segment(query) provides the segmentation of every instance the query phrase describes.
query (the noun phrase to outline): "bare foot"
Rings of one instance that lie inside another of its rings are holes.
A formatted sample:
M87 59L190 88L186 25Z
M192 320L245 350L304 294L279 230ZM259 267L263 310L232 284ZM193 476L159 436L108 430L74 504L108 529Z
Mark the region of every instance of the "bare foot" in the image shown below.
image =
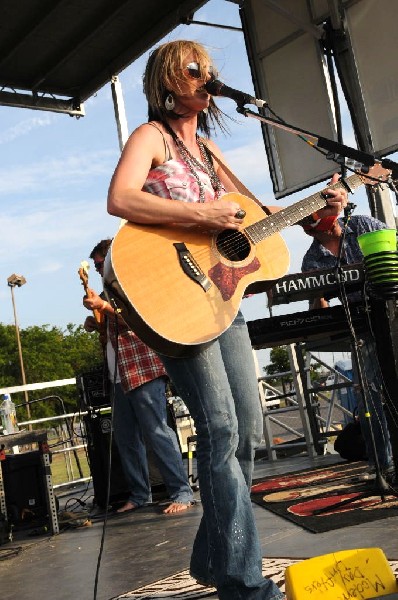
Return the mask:
M175 502L173 502L167 506L163 511L163 514L170 514L177 513L185 511L190 508L194 504L190 502L188 503Z
M117 509L116 513L122 513L134 510L138 508L136 504L130 501L127 501L121 508Z

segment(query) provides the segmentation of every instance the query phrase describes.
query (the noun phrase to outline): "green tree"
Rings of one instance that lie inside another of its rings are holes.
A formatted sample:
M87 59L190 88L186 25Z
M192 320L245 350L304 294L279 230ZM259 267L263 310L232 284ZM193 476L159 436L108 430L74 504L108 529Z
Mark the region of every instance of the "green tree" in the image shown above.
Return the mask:
M263 368L267 375L275 375L276 377L269 380L269 383L274 386L281 385L284 394L291 390L290 389L292 381L292 377L290 373L290 362L286 346L278 346L271 349L270 354L270 364ZM277 375L282 373L286 373L286 375L280 376Z
M290 370L290 365L289 358L286 346L279 346L271 349L270 354L270 363L268 366L264 367L264 371L269 375L271 375L279 373L283 373Z
M46 325L40 326L33 326L20 330L20 335L25 373L27 383L37 383L72 378L80 373L88 371L99 365L103 360L101 347L97 333L87 333L81 325L68 324L66 330L53 326ZM16 386L22 383L15 329L14 326L0 324L0 387ZM30 401L50 396L61 397L67 412L72 412L76 410L78 395L77 389L73 386L68 386L64 388L56 388L45 390L36 390L28 392ZM32 418L36 418L60 414L60 402L56 399L32 403L31 408ZM25 403L25 395L21 392L11 395L16 405ZM26 411L21 409L17 415L19 421L26 420Z
M270 354L270 364L263 368L267 375L271 375L275 374L288 372L288 374L280 377L276 377L269 382L273 385L280 384L285 394L290 389L292 381L292 377L290 373L290 364L287 346L279 346L271 349ZM321 378L321 365L312 359L310 366L310 376L312 382L317 381Z

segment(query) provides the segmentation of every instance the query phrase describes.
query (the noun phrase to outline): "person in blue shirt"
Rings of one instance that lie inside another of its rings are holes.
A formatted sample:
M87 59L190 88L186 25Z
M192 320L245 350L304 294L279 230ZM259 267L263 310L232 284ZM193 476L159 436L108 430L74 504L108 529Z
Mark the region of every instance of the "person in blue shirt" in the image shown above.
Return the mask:
M363 394L359 386L358 366L355 354L353 352L353 372L354 388L357 399L359 416L362 430L365 441L370 470L364 476L364 480L376 478L374 450L371 436L370 423L373 431L378 461L381 470L387 480L392 481L395 475L390 438L384 410L384 398L381 371L376 356L376 343L370 331L361 335L362 343L359 348L359 362L362 368L365 391L370 415L370 419L365 416L365 404ZM353 215L347 221L343 247L340 253L341 240L346 219L336 217L316 220L311 217L307 218L300 222L306 233L313 238L312 244L304 255L301 268L303 272L319 269L332 269L336 267L339 259L341 265L359 263L363 262L363 256L357 240L358 236L364 233L386 228L386 224L372 217L364 215ZM330 303L324 298L320 297L312 301L310 308L321 308L328 307ZM362 298L362 291L347 293L350 302L359 302Z

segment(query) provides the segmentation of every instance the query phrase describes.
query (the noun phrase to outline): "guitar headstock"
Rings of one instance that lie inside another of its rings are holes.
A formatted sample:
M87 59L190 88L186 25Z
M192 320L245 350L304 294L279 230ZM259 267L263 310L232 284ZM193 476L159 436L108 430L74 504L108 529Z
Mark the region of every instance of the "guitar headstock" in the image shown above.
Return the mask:
M80 267L78 271L79 276L83 285L86 287L88 286L88 271L90 267L89 263L86 261L82 261Z
M358 170L356 172L364 184L373 186L377 185L381 183L386 183L391 177L392 171L383 167L378 163L368 168L369 169L368 173L364 173Z

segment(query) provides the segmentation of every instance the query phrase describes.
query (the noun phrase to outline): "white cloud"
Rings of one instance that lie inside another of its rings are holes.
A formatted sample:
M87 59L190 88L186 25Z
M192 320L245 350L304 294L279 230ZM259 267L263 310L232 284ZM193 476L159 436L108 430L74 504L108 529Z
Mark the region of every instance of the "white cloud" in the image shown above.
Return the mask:
M36 163L32 163L13 165L0 169L0 179L2 183L0 190L0 196L8 196L12 194L22 194L27 192L38 191L45 189L53 191L83 183L88 184L90 177L97 177L103 175L110 178L116 163L117 153L113 150L102 150L94 153L76 153L66 156L54 158L46 156Z
M13 264L24 264L27 260L36 259L36 270L49 273L57 271L62 264L61 255L73 248L78 247L89 237L98 235L103 230L105 223L109 223L109 228L112 233L116 228L115 220L106 213L105 198L93 201L81 201L68 204L63 203L53 204L50 210L43 209L43 202L31 204L29 208L22 215L14 211L0 218L0 226L2 233L2 246L8 250L0 256L0 265L8 265L12 256Z
M54 273L58 271L62 268L63 264L59 261L54 260L50 261L45 260L41 266L40 271L40 272L45 273Z
M51 125L54 121L53 115L46 114L43 116L37 116L27 119L25 119L13 126L0 133L0 145L3 144L9 143L19 138L27 135L33 131L39 128L44 127Z

